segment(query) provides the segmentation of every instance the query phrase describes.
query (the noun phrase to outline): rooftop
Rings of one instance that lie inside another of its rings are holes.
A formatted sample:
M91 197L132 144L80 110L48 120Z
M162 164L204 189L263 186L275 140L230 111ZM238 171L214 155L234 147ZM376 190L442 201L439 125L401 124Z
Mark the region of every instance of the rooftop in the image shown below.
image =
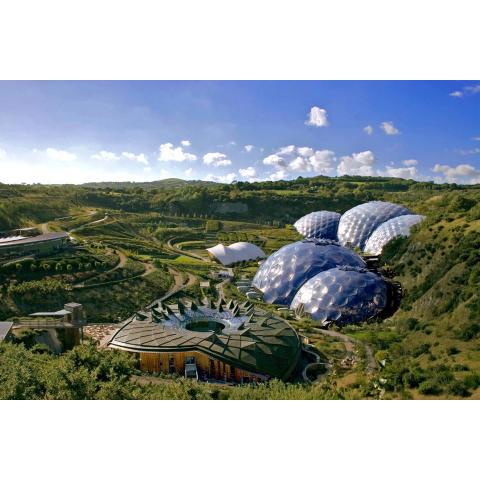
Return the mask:
M3 242L0 242L0 249L3 247L10 247L16 245L25 245L49 241L66 238L69 236L67 232L51 232L33 237L28 237L22 238L15 240Z
M191 301L189 306L181 302L176 305L154 304L152 308L144 312L139 312L129 319L112 337L108 343L109 347L136 352L150 352L199 351L239 368L252 372L265 374L272 377L287 378L296 364L300 351L300 341L294 329L284 320L269 313L258 310L248 302L240 305L232 300L227 303L223 300L214 304L210 301L200 302Z
M13 326L13 322L9 322L3 321L1 322L0 323L0 342L2 342L6 337L12 328Z

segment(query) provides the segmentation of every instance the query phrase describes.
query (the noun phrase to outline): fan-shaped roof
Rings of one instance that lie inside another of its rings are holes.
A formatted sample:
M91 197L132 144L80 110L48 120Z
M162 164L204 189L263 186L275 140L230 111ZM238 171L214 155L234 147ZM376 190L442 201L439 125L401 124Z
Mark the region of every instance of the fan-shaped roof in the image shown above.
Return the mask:
M222 300L214 304L210 299L202 303L193 301L188 304L184 301L169 305L159 303L152 305L146 312L138 312L123 325L110 339L108 343L109 347L134 352L162 352L199 351L241 369L280 378L287 378L297 363L301 348L299 337L293 328L286 322L280 318L256 309L250 303L239 304L232 300L228 302ZM222 325L223 329L216 331L209 330L201 331L190 329L191 325L198 321Z
M257 245L247 242L238 242L228 246L222 244L218 244L213 247L205 249L223 265L229 265L244 261L254 260L260 258L265 258L265 253Z

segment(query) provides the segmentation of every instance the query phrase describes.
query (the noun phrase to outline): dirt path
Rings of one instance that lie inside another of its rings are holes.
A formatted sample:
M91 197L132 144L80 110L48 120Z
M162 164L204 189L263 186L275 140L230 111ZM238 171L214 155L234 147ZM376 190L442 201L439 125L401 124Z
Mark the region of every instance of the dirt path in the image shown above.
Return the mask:
M116 266L109 270L100 273L94 276L89 278L88 280L94 279L96 277L102 274L108 274L116 270L125 266L127 259L126 255L122 252L119 250L117 250L116 253L119 257L119 261ZM82 281L78 283L74 283L72 287L75 288L81 288L85 287L85 281ZM145 275L145 271L142 275L143 276Z
M109 215L108 214L104 214L106 215L101 219L90 222L84 224L74 228L69 231L69 233L72 233L86 227L97 224L101 223L108 220L109 219Z
M151 274L152 273L156 270L155 266L153 264L145 262L142 262L143 267L144 265L145 270L143 274L140 276L144 277Z
M202 257L193 253L186 251L183 250L175 246L173 243L176 237L172 237L167 240L166 244L167 248L173 252L178 254L187 256L195 259L200 260L203 262L210 263L210 261L205 258Z
M378 366L373 353L373 350L370 345L359 340L349 336L337 331L314 328L315 332L323 335L337 338L344 344L346 352L350 355L355 355L355 345L360 345L365 350L367 363L366 366L366 373L373 373L378 370Z

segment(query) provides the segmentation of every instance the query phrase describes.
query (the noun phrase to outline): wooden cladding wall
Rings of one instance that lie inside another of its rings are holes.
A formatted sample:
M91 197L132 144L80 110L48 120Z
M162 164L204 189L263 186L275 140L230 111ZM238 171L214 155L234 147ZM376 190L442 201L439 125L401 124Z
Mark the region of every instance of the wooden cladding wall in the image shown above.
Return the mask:
M263 381L267 378L261 375L252 374L252 373L232 366L200 352L190 351L186 352L180 352L164 353L156 352L152 353L148 352L140 352L140 370L152 373L176 373L183 376L185 371L185 363L187 359L194 357L200 379L205 376L219 380L233 381L237 383L256 381Z

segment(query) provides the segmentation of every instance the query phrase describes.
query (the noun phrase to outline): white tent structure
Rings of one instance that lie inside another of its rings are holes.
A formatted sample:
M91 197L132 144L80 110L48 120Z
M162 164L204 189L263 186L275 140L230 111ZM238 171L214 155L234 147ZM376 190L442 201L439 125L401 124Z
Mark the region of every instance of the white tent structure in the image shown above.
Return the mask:
M257 246L248 242L238 242L228 246L221 244L217 244L216 246L206 249L209 255L225 266L245 261L254 260L266 257L265 253Z

